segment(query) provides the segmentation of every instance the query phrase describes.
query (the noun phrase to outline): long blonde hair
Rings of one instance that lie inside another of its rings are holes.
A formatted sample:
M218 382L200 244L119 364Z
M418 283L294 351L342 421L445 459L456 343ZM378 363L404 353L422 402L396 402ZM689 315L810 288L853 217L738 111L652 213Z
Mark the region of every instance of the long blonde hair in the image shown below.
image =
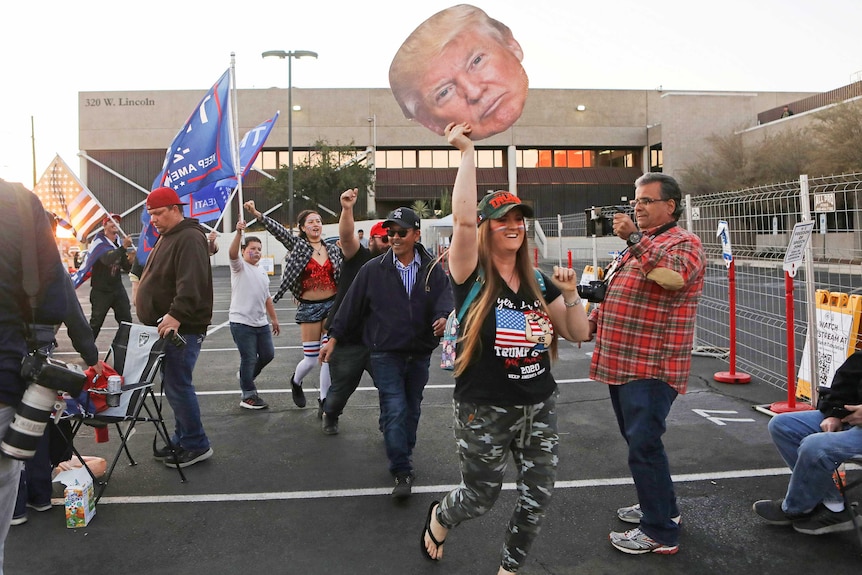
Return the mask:
M496 304L497 297L505 283L502 277L492 263L490 245L492 233L490 224L478 226L478 265L483 277L483 284L478 295L471 305L464 317L458 341L461 345L455 361L454 376L460 376L471 362L481 354L481 341L480 334L484 320ZM536 277L525 237L516 254L516 270L520 279L521 291L526 287L527 293L540 302L541 309L550 316L549 310ZM549 350L551 359L556 361L558 347L557 338L553 337Z

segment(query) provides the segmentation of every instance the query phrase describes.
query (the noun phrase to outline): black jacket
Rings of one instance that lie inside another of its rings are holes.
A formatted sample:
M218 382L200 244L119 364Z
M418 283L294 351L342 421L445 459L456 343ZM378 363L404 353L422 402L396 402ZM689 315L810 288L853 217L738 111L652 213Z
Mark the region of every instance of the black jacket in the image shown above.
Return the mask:
M836 417L843 418L849 414L843 405L857 405L862 404L862 352L857 351L847 358L843 364L836 371L830 388L820 387L819 392L818 409L827 417Z
M409 299L394 262L391 249L382 255L370 260L360 269L332 323L330 335L340 340L349 331L361 329L363 343L373 352L396 352L428 354L439 344L439 337L434 335L432 325L438 318L446 318L453 308L453 297L448 279L443 269L420 243L415 245L420 255L420 268Z

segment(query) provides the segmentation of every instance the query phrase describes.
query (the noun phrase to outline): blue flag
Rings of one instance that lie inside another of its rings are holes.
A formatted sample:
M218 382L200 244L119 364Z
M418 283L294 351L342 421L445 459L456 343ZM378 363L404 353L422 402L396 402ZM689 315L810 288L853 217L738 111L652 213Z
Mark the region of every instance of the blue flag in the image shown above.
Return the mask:
M145 265L150 253L159 237L159 233L151 223L151 219L145 207L142 212L141 220L143 225L136 252L136 258L141 266Z
M162 169L154 181L151 189L162 187L172 187L181 196L195 192L209 183L235 175L236 171L231 150L230 69L228 69L211 88L192 113L167 150Z
M71 275L74 286L77 289L91 277L93 267L96 261L110 251L118 247L114 245L105 237L104 232L99 232L90 245L86 256L79 269Z
M189 194L178 193L181 197L187 195L188 205L184 206L184 213L186 217L192 217L204 222L218 220L225 207L231 193L237 184L236 175L217 181ZM264 144L279 115L278 111L274 116L248 131L239 143L240 161L243 177L247 174Z

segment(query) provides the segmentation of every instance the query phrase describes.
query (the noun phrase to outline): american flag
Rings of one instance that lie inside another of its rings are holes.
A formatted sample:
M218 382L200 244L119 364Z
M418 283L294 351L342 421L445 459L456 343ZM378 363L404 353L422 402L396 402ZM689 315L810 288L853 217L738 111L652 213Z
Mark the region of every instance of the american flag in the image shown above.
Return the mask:
M531 313L531 318L527 320L527 315L522 311L507 309L495 309L496 319L496 329L495 346L502 347L527 347L531 348L535 346L536 342L531 342L526 339L526 326L528 322L533 334L542 334L542 328L540 324Z
M34 188L34 192L41 201L45 209L53 213L60 218L60 225L70 230L75 234L79 241L83 241L101 222L102 217L107 213L95 197L72 172L64 161L57 155L42 176Z

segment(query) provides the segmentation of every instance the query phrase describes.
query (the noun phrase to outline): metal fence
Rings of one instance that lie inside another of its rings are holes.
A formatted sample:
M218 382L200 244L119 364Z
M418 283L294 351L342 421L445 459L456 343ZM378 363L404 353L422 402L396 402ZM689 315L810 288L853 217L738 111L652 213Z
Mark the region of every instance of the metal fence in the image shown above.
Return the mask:
M804 221L814 221L814 229L805 253L805 261L792 280L794 351L794 375L803 361L808 361L814 374L823 369L812 360L802 360L807 336L816 334L815 291L820 290L851 295L862 293L862 172L817 178L801 176L799 180L729 192L686 197L686 212L680 223L698 235L703 243L708 259L703 296L698 309L695 350L728 359L731 338L728 271L722 255L722 244L717 234L720 221L726 222L729 230L735 270L736 320L736 369L756 379L786 390L788 379L788 290L783 263L794 224ZM545 240L536 239L540 265L547 267L570 258L576 271L595 262L602 268L611 261L615 250L625 248L621 239L607 237L591 238L593 222L584 214L571 214L558 218L544 218L537 221L538 235L544 234Z

